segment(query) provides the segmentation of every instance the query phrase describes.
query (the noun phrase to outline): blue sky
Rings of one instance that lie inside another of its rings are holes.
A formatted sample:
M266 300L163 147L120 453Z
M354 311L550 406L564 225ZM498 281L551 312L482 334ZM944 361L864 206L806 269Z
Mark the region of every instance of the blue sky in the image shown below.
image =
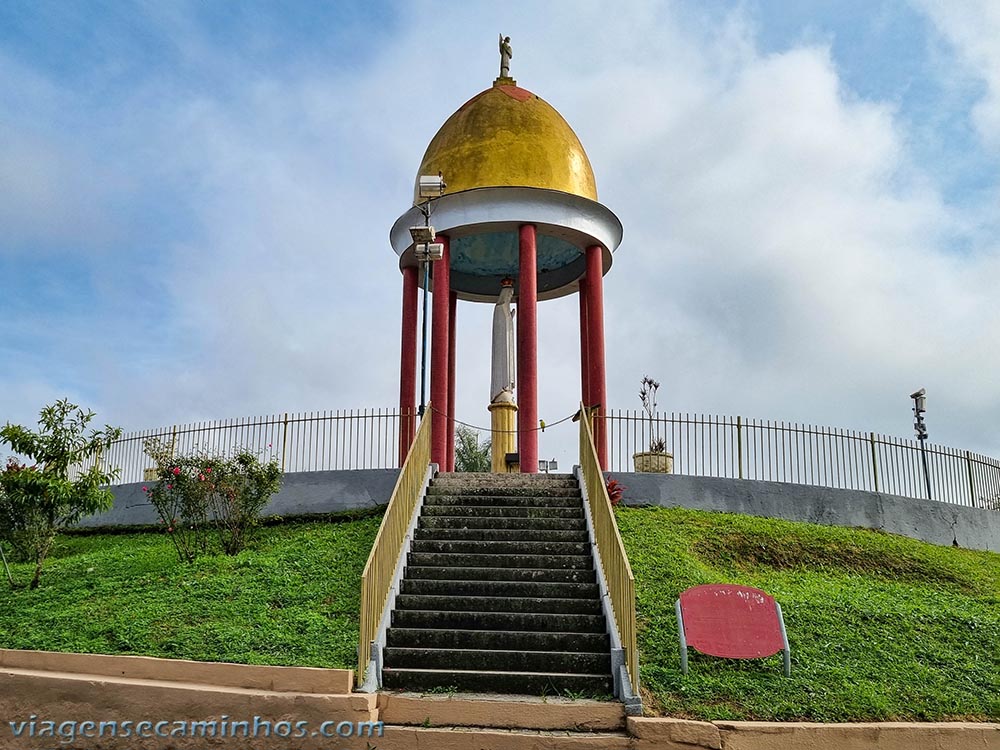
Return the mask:
M995 299L1000 279L1000 7L991 2L839 2L473 3L48 2L13 0L0 4L0 212L0 419L32 423L41 405L64 395L96 409L101 419L133 429L197 420L289 411L392 405L397 397L400 278L386 233L408 204L414 174L426 144L450 113L495 77L497 31L514 39L513 76L558 108L579 134L596 171L601 200L622 218L626 237L606 282L609 392L613 406L632 408L644 373L661 380L661 408L801 421L910 435L909 392L927 386L933 440L1000 456L1000 313ZM550 423L572 411L579 376L574 299L543 304L540 411ZM459 310L459 418L486 423L489 307L469 304Z

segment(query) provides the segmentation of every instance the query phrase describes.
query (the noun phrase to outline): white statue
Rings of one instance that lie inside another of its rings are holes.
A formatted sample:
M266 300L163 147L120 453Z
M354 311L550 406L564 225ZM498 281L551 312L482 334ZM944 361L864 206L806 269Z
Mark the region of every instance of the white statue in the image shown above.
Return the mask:
M509 36L505 37L500 33L499 50L501 58L500 69L500 78L509 78L509 65L512 58L512 49Z
M506 277L501 283L501 289L494 311L493 322L491 388L491 403L514 403L513 395L515 383L515 348L513 322L513 313L510 307L514 292L512 279Z

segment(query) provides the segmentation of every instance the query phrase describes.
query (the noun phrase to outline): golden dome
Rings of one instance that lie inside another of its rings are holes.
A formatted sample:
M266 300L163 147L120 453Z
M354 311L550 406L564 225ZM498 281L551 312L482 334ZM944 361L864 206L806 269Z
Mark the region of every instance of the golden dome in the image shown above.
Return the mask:
M442 126L430 143L423 157L418 174L443 174L449 194L474 188L511 186L544 188L573 194L597 201L596 183L589 159L574 131L554 108L536 95L513 84L512 79L498 79L493 86L474 97L457 110Z

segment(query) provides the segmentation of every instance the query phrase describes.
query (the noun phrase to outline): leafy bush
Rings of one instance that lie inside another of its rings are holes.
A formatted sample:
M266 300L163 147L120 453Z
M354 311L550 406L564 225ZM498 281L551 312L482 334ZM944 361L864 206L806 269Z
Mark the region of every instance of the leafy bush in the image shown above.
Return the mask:
M102 431L95 430L85 436L87 426L95 415L64 399L42 409L37 432L8 423L0 430L0 440L10 445L13 451L34 461L31 467L11 458L0 476L0 541L10 544L19 560L33 562L35 566L30 588L38 588L45 560L57 535L62 529L75 524L84 516L110 509L114 498L107 486L116 477L117 471L102 471L98 455L122 435L120 429L106 426ZM74 479L69 478L71 467L78 473ZM78 468L89 463L91 467L83 472ZM7 571L11 586L16 583Z
M262 463L256 454L243 450L228 458L203 452L175 457L170 446L152 438L144 443L146 453L156 462L157 482L143 488L172 539L181 559L190 562L199 554L212 551L214 539L218 549L233 556L246 547L253 529L258 525L261 512L273 494L280 488L282 473L276 461Z
M491 440L488 439L482 443L479 442L479 431L460 424L456 430L455 470L459 472L491 472L492 461L491 455Z

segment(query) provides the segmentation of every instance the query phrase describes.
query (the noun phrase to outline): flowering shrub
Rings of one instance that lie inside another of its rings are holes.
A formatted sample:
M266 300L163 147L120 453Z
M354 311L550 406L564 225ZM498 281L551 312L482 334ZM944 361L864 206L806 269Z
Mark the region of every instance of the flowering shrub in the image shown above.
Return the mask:
M280 486L282 473L276 461L262 463L256 454L243 450L228 458L201 452L175 458L170 446L151 438L144 443L145 452L156 461L157 483L143 487L145 494L156 510L166 533L170 534L181 559L190 562L199 554L218 549L233 556L245 547L265 505Z
M29 500L29 493L25 491L38 477L38 468L20 463L11 456L0 475L0 542L7 542L12 549L14 559L20 562L28 562L34 560L38 551L44 559L51 544L47 530L47 525L43 509Z
M628 488L609 476L606 486L612 507L619 505L623 496L624 490Z
M83 516L109 509L113 503L113 496L106 486L116 477L116 471L103 471L99 457L121 434L121 429L106 426L103 430L86 431L95 414L63 399L41 409L37 431L9 423L0 428L0 443L6 443L17 453L34 461L30 467L11 458L0 475L0 542L9 542L17 558L35 565L29 588L38 588L44 563L59 532L77 523ZM88 465L90 469L76 471L76 478L70 479L70 468ZM5 571L13 588L15 583L9 571Z

